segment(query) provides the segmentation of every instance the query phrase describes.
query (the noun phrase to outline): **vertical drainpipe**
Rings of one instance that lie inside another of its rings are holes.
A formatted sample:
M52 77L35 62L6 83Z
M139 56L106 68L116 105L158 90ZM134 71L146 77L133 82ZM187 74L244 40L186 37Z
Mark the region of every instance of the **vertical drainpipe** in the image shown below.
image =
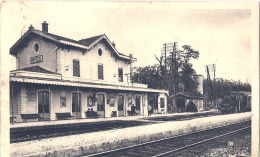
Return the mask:
M104 101L103 99L104 103L104 119L106 119L106 110L107 102L105 98L106 98L106 94L104 94Z
M124 114L126 118L127 111L126 113L126 100L127 100L126 96L126 92L125 92L124 105L124 110L125 114Z
M141 99L142 103L142 116L144 116L144 101L143 101L145 96L144 95L142 91L142 101Z
M11 97L12 111L12 125L14 125L14 104L13 106L14 101L13 98L14 100L13 95L13 86L11 83Z
M80 112L79 107L79 92L77 87L77 100L78 98L77 103L78 108L76 109L78 109L77 116L78 121L79 119L79 110Z
M51 110L52 112L51 108L51 104L52 106L51 101L51 96L50 87L48 87L49 97L49 114L50 112L49 119L49 123L51 119Z

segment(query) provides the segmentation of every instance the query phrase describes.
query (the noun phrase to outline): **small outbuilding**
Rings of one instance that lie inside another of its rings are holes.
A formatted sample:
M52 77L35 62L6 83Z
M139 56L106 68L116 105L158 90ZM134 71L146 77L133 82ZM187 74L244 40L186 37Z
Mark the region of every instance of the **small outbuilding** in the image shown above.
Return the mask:
M177 93L173 101L175 101L175 103L173 102L174 107L172 107L176 110L173 112L198 112L204 109L204 104L205 96L201 94L195 94L188 92L180 92L182 93Z

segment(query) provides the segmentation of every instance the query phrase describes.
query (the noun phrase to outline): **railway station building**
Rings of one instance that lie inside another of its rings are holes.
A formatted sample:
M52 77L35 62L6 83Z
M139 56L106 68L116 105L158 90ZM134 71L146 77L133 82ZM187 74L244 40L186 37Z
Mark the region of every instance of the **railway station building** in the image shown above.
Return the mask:
M87 111L93 111L98 113L99 117L105 117L130 116L131 106L134 105L138 115L148 115L148 103L158 112L162 112L167 111L167 101L168 91L164 90L148 88L146 84L132 83L130 79L131 67L132 62L136 60L132 55L125 55L117 50L114 43L110 41L105 34L92 37L80 40L75 40L49 33L48 30L48 23L42 22L42 30L37 30L31 25L28 30L10 49L10 54L16 58L16 70L10 71L10 114L14 119L15 122L23 122L22 115L36 114L40 116L42 120L58 120L57 114L69 113L74 118L87 118ZM30 121L36 121L40 118L35 118Z

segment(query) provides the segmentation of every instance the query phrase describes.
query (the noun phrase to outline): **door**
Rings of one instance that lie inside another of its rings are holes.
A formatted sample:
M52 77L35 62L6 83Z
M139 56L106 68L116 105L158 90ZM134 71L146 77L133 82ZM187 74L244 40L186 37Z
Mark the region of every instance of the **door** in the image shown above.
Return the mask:
M50 107L49 96L49 92L45 91L39 91L38 94L38 114L42 117L44 117L41 119L45 120L49 120L50 116L50 112L49 107Z
M102 117L105 117L105 98L104 94L97 94L97 110L98 114Z
M176 104L177 108L177 112L184 112L185 110L185 99L183 98L177 98Z
M118 106L118 116L124 116L124 96L122 95L118 95L118 104L117 102Z
M135 100L136 110L136 111L139 116L141 112L140 111L141 101L141 97L140 96L136 96Z
M72 115L76 118L81 118L81 93L75 92L73 93L72 94Z
M152 113L153 113L155 106L154 97L153 96L149 96L148 99L148 105L151 105L152 109Z

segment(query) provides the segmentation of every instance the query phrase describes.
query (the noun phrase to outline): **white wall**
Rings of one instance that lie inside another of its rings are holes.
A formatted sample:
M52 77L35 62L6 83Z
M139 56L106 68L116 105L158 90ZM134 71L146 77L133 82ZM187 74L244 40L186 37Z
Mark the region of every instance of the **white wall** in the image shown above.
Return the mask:
M100 42L90 49L90 51L84 52L79 50L73 49L59 49L58 52L58 56L60 56L59 61L58 60L59 65L58 69L60 69L60 73L65 77L73 77L73 59L79 60L80 62L80 78L85 79L94 80L98 80L98 64L102 64L103 65L104 77L104 82L108 81L109 82L119 82L118 79L118 68L123 68L124 77L122 81L127 82L127 78L125 74L130 72L130 67L129 63L128 63L123 60L119 60L114 57L115 56L106 46L104 42ZM101 48L103 52L101 56L99 56L98 51L99 48ZM66 70L65 66L69 67L67 71Z
M38 65L53 72L56 72L56 63L57 65L56 58L56 52L55 48L57 47L54 43L46 41L39 37L37 38L35 37L28 41L29 42L24 44L26 44L26 46L20 49L17 54L17 68L19 69L34 66ZM30 62L30 58L36 56L40 56L38 55L43 55L43 61L41 62L36 63L32 64ZM38 43L39 47L39 51L37 52L34 51L34 44L37 43Z
M159 94L157 101L158 103L158 113L161 113L163 109L164 114L165 113L167 112L167 95L165 94L161 94L163 93ZM161 99L159 98L164 98L164 108L161 108Z

